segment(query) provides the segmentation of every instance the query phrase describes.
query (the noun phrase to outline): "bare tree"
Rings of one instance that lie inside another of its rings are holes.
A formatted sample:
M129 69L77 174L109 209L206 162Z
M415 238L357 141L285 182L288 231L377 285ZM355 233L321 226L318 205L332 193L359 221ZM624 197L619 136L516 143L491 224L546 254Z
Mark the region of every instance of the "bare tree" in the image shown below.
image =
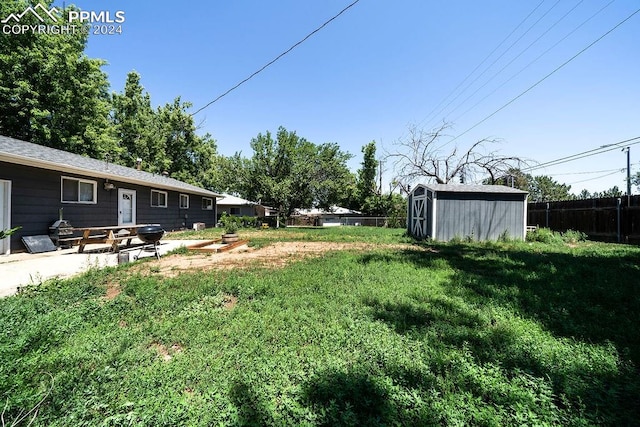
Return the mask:
M445 123L441 127L428 132L415 126L410 127L408 137L399 140L394 144L395 150L386 156L394 161L393 165L396 175L395 181L408 184L421 180L429 179L441 184L448 183L457 177L463 182L468 182L478 176L492 184L507 175L510 169L519 168L524 162L520 157L499 155L496 151L487 151L487 146L499 142L495 139L486 138L475 142L467 150L459 150L457 146L449 146L450 142L445 140L450 138L445 132L451 126Z

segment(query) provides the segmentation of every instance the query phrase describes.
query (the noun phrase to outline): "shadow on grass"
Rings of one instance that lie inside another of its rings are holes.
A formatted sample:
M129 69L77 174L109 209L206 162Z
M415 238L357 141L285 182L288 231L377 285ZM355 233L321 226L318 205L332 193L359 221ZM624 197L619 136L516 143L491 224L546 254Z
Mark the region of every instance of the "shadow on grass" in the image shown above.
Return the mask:
M388 392L369 375L364 372L351 372L327 371L315 375L307 383L303 392L303 399L306 403L318 417L317 424L324 426L376 426L389 425L397 416L388 399Z
M534 320L558 337L570 337L589 343L613 343L622 356L640 366L640 334L635 333L640 306L640 257L632 255L611 256L581 255L566 253L539 253L514 249L504 250L474 246L442 245L437 253L414 250L402 250L395 257L399 260L412 262L417 268L442 268L442 260L455 271L448 285L448 291L470 303L479 305L496 304L510 309L522 316ZM422 312L414 307L392 307L376 306L381 320L389 320L398 331L421 325L432 316L433 310ZM444 312L459 311L450 318L475 323L481 319L459 319L473 315L453 305L450 300L429 300L430 304L441 305ZM389 261L389 255L372 253L361 256L361 262L366 263L377 261L382 255L384 263Z
M640 336L637 332L637 320L640 313L640 260L635 251L595 252L539 252L517 247L507 250L496 247L477 245L440 245L437 253L412 250L397 252L397 261L410 262L418 268L434 269L451 268L451 275L444 294L428 298L416 296L408 302L381 301L368 296L364 301L371 309L372 316L389 324L398 333L420 339L428 333L438 337L438 342L457 348L468 345L475 359L482 363L496 363L512 372L526 372L541 378L548 377L553 384L556 396L566 395L575 406L583 405L594 420L628 423L640 419ZM622 362L615 364L592 359L595 353L584 353L575 363L557 359L559 354L569 359L574 358L562 344L550 343L541 338L540 332L524 330L518 323L503 323L503 319L493 317L488 307L505 310L532 321L557 338L569 338L585 344L613 345ZM362 256L361 263L389 262L389 255L370 253Z
M229 395L233 404L236 408L238 412L237 426L252 426L271 425L273 424L271 415L251 385L245 382L240 381L234 383L230 390Z

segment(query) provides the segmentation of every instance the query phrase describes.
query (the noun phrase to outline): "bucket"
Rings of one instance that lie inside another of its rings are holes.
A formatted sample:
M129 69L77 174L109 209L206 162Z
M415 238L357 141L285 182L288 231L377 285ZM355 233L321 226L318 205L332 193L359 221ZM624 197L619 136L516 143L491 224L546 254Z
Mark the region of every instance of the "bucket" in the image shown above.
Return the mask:
M119 252L118 255L118 262L119 266L121 264L127 263L130 261L129 254L128 252Z

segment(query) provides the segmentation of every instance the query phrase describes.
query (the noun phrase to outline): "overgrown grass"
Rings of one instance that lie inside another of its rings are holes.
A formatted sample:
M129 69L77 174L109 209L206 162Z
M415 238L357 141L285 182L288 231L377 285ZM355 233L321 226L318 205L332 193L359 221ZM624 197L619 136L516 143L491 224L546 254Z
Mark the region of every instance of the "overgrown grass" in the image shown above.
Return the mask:
M262 229L242 228L238 230L240 238L250 240L251 245L261 247L273 242L280 241L362 242L377 244L402 242L406 243L413 242L411 238L405 236L405 229L345 226L347 227L316 227L310 228L295 227ZM220 238L223 229L217 228L210 228L202 231L187 231L171 233L166 236L170 239L213 239Z
M292 264L281 270L260 269L184 274L174 279L133 273L130 266L96 271L68 281L55 281L0 302L0 393L7 403L5 420L35 405L50 390L34 425L492 425L635 425L640 417L640 340L636 327L640 306L639 273L640 249L628 246L582 243L576 245L507 242L483 244L417 244L411 249L337 253ZM297 230L309 240L321 239L388 243L405 241L400 232L355 227L342 237L337 230ZM123 292L110 302L102 298L107 286L119 285ZM265 231L268 237L300 239L286 231ZM230 295L239 298L235 307L224 306Z

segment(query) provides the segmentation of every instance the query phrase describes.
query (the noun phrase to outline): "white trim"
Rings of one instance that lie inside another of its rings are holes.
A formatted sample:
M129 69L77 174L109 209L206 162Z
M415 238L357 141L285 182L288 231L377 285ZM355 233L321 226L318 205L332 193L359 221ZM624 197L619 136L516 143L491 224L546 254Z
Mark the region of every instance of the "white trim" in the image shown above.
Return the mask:
M208 200L212 203L206 207L202 207L201 205L201 210L205 210L209 211L210 210L214 210L213 208L214 204L213 200L215 199L208 197L204 197L203 195L202 200L203 203L205 201L203 200Z
M527 221L528 205L527 201L528 199L528 195L525 195L524 202L524 219L523 224L524 228L523 233L523 240L525 240L526 242L527 226Z
M185 209L185 210L189 209L190 205L190 199L189 194L181 193L179 195L179 209ZM183 197L186 197L186 206L183 206L182 203Z
M155 189L151 189L151 194L150 192L151 197L150 202L150 206L154 208L167 208L168 206L168 192L166 191L159 190ZM153 205L153 194L154 192L164 194L165 198L165 202L164 205Z
M9 180L4 180L0 179L0 185L6 185L6 193L5 198L6 204L4 205L5 215L5 219L4 224L0 224L0 230L11 229L11 188L12 182ZM0 255L9 255L11 252L11 236L4 238L0 243L2 245L6 245L4 251L0 252ZM1 202L0 206L2 206Z
M137 194L136 190L126 189L122 188L118 188L118 200L117 204L118 214L118 225L129 225L136 224L137 219ZM126 223L123 221L123 217L121 209L122 194L126 194L132 195L132 214L131 223Z
M86 179L69 176L62 175L60 181L60 188L61 190L60 195L60 199L61 203L80 204L97 204L97 181L90 180ZM78 199L80 199L80 192L79 183L88 183L93 185L93 201L87 201L75 200L77 201L64 200L64 187L63 182L65 179L68 180L78 181Z
M437 193L434 191L432 191L433 196L432 201L433 201L432 206L432 235L431 237L433 241L437 240L436 218L437 206Z

